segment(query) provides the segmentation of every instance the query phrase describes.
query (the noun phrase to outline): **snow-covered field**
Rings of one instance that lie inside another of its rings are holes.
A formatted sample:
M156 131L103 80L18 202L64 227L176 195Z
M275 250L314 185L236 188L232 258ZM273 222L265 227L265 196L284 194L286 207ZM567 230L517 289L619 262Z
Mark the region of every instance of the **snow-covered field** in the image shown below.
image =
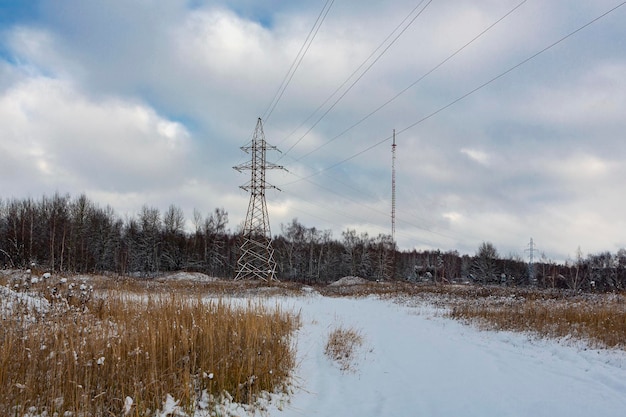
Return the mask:
M273 296L257 292L231 298L233 303L245 303L248 297L263 299L269 305L280 305L282 309L300 313L302 325L295 336L298 365L294 372L292 396L273 396L263 409L254 411L234 404L224 404L223 413L232 416L252 415L274 417L319 416L365 417L376 416L462 416L497 417L510 416L557 417L626 416L626 352L621 350L601 350L588 348L584 343L571 340L548 340L517 333L484 331L445 317L432 300L407 298L395 301L372 296L365 298L339 298L322 296L313 289L305 287L304 296ZM357 330L364 340L346 372L323 353L331 331L340 327ZM40 311L45 311L49 304L44 300L0 287L0 313L8 314L14 302L26 303ZM175 398L168 398L156 416L178 416ZM195 417L203 417L208 414L198 411Z
M297 387L288 404L273 404L266 413L274 417L311 416L478 416L483 417L496 416L605 417L626 415L626 352L620 351L585 349L585 344L532 339L528 336L505 332L485 332L441 316L439 311L427 304L404 305L372 297L359 299L322 297L312 292L310 296L279 299L280 303L301 312L303 325L297 336L298 364L295 381ZM323 354L328 333L338 325L359 330L365 342L349 373L343 371Z

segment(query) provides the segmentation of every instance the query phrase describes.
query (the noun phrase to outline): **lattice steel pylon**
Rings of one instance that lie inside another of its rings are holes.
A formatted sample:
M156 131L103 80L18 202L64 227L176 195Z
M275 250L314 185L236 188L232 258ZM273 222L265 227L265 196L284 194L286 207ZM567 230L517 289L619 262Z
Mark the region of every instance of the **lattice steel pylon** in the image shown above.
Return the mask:
M238 171L251 170L251 177L249 182L239 188L251 193L243 232L241 248L241 254L238 260L235 280L244 279L260 279L265 281L276 280L276 263L273 255L272 240L265 196L265 190L277 187L266 183L265 174L267 169L285 169L281 166L266 161L266 150L277 150L275 146L269 146L265 140L261 118L259 117L251 143L240 148L251 156L250 161L233 168Z

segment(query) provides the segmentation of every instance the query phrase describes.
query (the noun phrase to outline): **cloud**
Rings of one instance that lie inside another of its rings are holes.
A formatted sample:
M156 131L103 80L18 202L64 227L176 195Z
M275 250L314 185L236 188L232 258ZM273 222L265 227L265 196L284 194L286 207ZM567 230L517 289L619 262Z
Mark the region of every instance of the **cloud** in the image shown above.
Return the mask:
M616 250L623 224L620 208L626 204L621 190L626 106L623 49L624 28L621 9L460 101L454 101L613 6L608 2L526 2L513 14L381 110L361 120L426 73L515 6L520 1L434 2L308 135L303 135L338 96L328 101L320 112L302 123L350 76L416 4L405 0L394 2L336 2L264 129L267 140L287 153L279 160L290 172L268 172L268 180L284 190L268 193L274 232L294 217L319 229L332 228L336 238L348 227L358 227L374 236L390 229L391 165L391 131L397 129L397 236L401 247L455 249L472 254L482 241L491 240L501 253L520 252L531 236L553 258L564 258L580 244L583 251ZM248 160L238 147L250 140L257 118L265 112L317 16L322 5L310 2L202 1L56 1L43 0L38 18L1 26L0 51L0 181L4 195L21 196L55 192L84 192L124 213L135 213L144 203L165 209L172 203L181 205L189 219L194 207L204 212L224 206L234 227L244 219L249 196L237 187L249 179L231 168Z
M556 124L569 128L588 129L607 124L614 128L616 124L624 125L621 111L626 107L626 82L622 75L626 70L626 61L620 62L605 61L597 64L574 79L559 80L555 85L545 85L540 88L533 89L529 102L528 109L534 117L551 124Z
M489 165L490 157L486 152L478 150L466 148L461 149L461 153L465 154L469 158L474 161L480 164L485 166Z
M172 187L181 182L185 175L185 162L190 151L189 134L183 126L160 116L144 104L112 98L97 102L84 97L67 82L39 76L20 83L0 96L0 123L4 126L2 164L17 167L20 174L59 190L104 189L116 189L123 192L134 192L160 187Z
M179 33L179 49L184 62L189 62L208 70L210 74L219 77L227 76L234 81L242 81L255 74L244 64L247 62L253 65L256 71L267 72L272 66L264 49L272 40L269 32L259 24L243 20L231 12L223 10L211 10L209 11L197 11L187 18Z

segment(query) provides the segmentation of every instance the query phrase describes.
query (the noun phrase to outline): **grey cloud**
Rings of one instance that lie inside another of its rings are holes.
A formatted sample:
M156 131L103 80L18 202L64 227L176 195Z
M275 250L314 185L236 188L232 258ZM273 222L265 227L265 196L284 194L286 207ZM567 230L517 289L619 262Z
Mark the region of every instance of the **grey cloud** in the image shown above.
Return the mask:
M0 98L12 102L10 90L20 90L33 101L39 96L22 88L37 77L69 86L73 94L40 109L41 114L23 132L44 137L58 149L48 149L45 158L14 147L7 163L17 167L25 157L63 166L58 178L131 210L134 203L180 201L189 215L193 205L226 207L234 226L246 212L246 195L236 187L248 179L230 169L247 158L237 148L249 139L258 116L265 110L322 6L308 2L191 2L167 1L146 3L133 1L87 2L72 0L59 7L58 2L44 1L43 22L36 27L11 28L8 45L21 63L20 69L8 61L0 63L0 86ZM399 238L402 247L436 247L472 252L482 240L492 240L501 253L520 252L531 236L550 257L563 259L580 245L583 251L615 250L623 223L619 209L626 201L619 192L623 175L620 162L626 157L624 141L626 101L624 94L623 8L466 98L398 135L397 165ZM519 1L435 2L326 117L280 161L293 172L304 177L342 161L435 112L610 8L612 2L527 2L519 10L392 103L325 147L316 149L426 73ZM316 117L291 137L286 137L357 67L416 3L404 2L336 2L266 128L266 138L284 150L294 146ZM295 217L312 227L332 227L337 237L348 225L375 234L389 229L389 214L384 210L390 196L390 141L312 179L320 188L291 174L271 172L267 179L285 188L271 195L273 229ZM35 164L30 172L21 171L29 180L8 190L46 188L36 174L46 166ZM171 150L159 126L176 126L183 147ZM6 107L0 117L15 123ZM148 118L144 131L137 111ZM17 175L2 184L20 182Z

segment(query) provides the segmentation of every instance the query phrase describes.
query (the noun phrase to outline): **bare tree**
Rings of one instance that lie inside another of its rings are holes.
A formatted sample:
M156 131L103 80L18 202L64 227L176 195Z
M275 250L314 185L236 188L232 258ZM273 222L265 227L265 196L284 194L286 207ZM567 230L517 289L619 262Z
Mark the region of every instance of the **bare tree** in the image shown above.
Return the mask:
M160 272L160 258L159 254L161 242L160 238L161 224L160 211L156 208L152 208L147 206L143 206L139 216L140 236L139 247L140 255L143 261L142 269L144 273Z
M204 222L204 261L209 273L213 275L224 275L224 267L226 263L226 257L223 253L227 242L226 230L226 226L228 222L228 213L222 208L216 208L213 213L208 216Z
M370 277L371 272L370 241L369 235L366 233L357 234L356 230L348 229L342 233L344 249L344 261L343 268L347 274L354 276Z
M162 262L162 266L169 270L178 270L183 268L185 254L184 215L182 209L172 204L165 213L163 217L163 227L162 248L160 254Z
M483 242L480 246L473 260L471 270L475 280L482 282L484 285L497 279L497 261L499 257L498 253L494 245L489 242Z
M302 279L306 269L304 261L305 257L304 253L305 241L307 230L305 226L298 222L297 218L293 218L291 222L287 225L281 224L281 232L284 239L280 248L279 255L282 262L278 269L282 271L285 278L290 280L297 279Z
M566 282L568 287L574 291L578 291L581 287L583 283L587 278L586 267L585 262L583 258L583 254L580 247L578 247L576 253L576 258L573 263L569 268L569 272L566 277ZM566 262L566 266L568 266L569 262Z
M372 244L372 246L376 259L376 267L374 273L376 279L392 279L395 274L395 261L396 245L391 235L385 234L379 234Z

